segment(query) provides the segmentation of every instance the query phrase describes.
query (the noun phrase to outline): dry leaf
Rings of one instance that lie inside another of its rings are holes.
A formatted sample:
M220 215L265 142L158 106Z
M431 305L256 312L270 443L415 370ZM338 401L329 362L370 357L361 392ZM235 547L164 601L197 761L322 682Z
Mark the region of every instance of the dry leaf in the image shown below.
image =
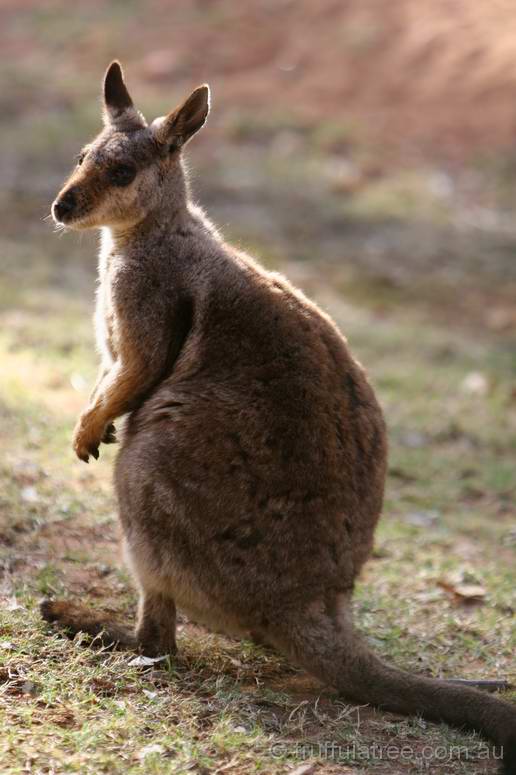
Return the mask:
M470 603L479 603L483 602L486 595L486 591L485 588L477 584L461 583L453 583L442 579L438 581L438 585L453 596L456 602L469 604Z
M72 711L66 708L59 708L51 713L49 718L51 722L60 727L66 729L75 728L77 724L75 717Z
M130 660L129 664L128 662L128 666L136 666L140 667L151 666L158 662L159 662L164 660L168 658L166 656L162 656L154 658L143 656L138 656Z

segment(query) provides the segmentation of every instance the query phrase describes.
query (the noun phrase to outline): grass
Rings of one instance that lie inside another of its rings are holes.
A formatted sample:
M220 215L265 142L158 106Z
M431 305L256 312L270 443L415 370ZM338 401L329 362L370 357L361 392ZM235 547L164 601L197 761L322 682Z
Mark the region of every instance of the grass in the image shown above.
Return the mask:
M495 762L484 762L480 740L439 726L352 706L276 656L255 646L215 636L187 621L181 623L179 658L139 667L131 663L134 655L93 651L80 640L66 641L38 618L37 601L45 594L71 594L131 619L135 601L134 591L117 558L117 527L110 478L113 450L104 450L101 461L87 468L72 458L69 436L95 371L90 317L94 275L83 267L82 256L95 248L88 239L75 258L71 235L71 264L63 271L61 239L46 245L51 259L38 258L29 242L24 264L14 261L6 270L1 318L0 357L2 364L0 446L0 559L3 569L0 627L0 753L3 773L99 773L254 772L278 775L306 765L304 772L419 772L425 758L452 754L446 772L491 772ZM336 317L360 360L367 365L385 408L390 427L391 451L385 514L378 533L377 548L356 593L356 618L379 654L410 670L438 676L514 677L514 582L514 472L511 464L516 446L515 373L505 339L484 340L460 330L441 328L405 305L378 312L373 295L356 307L346 301L345 288L322 281L316 265L290 266L290 272ZM480 603L467 605L440 585L444 580L449 588L464 582L481 585L486 592ZM468 374L482 371L481 391L468 389Z

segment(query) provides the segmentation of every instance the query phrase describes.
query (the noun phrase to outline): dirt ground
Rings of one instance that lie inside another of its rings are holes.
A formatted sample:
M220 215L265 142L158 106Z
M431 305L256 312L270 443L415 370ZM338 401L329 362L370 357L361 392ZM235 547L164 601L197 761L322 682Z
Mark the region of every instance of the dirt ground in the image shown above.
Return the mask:
M73 25L69 20L66 3L54 0L42 5L30 0L21 3L4 0L1 7L3 56L8 60L25 60L52 73L37 102L47 105L55 76L78 69L98 78L99 59L115 47L126 53L136 84L174 89L194 81L209 80L225 106L247 110L264 106L272 113L292 113L314 123L326 119L344 124L355 123L377 141L406 153L467 158L479 150L513 146L516 133L516 41L513 34L515 11L511 0L478 3L474 0L435 0L417 3L410 0L253 0L243 3L226 0L176 0L173 5L163 0L122 3L101 0L79 5ZM42 23L49 23L42 36Z
M382 297L387 284L405 301L423 305L427 295L434 312L496 331L516 329L515 194L516 81L513 3L508 2L379 0L295 0L253 0L249 2L194 0L126 2L100 0L80 5L75 15L63 1L13 3L7 0L0 5L0 40L4 66L0 74L3 154L0 160L5 231L16 234L19 219L40 220L79 147L98 127L98 86L105 64L116 55L123 60L136 102L150 118L171 108L196 82L209 80L213 91L213 109L208 131L196 141L195 192L232 235L274 257L332 264L353 293L366 279Z

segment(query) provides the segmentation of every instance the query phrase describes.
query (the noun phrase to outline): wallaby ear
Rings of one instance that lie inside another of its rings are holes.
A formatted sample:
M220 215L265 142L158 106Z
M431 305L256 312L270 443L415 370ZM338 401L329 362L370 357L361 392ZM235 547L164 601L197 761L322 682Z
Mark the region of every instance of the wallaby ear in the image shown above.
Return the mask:
M157 126L155 132L156 140L162 144L168 144L173 148L178 148L185 144L205 123L210 109L210 90L208 84L203 84L195 89L184 102L165 117L156 121Z
M110 64L105 74L103 84L104 121L106 125L116 125L118 129L129 128L132 126L145 126L146 124L142 116L135 108L124 81L122 68L119 62L116 60Z

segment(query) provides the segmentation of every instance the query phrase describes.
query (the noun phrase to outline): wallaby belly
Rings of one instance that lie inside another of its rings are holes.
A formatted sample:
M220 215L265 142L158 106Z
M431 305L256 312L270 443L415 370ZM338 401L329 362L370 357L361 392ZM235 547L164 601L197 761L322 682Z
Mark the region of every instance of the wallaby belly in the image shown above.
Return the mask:
M330 587L338 593L351 590L355 576L371 548L373 532L381 508L385 455L381 440L381 414L376 429L370 411L363 421L360 407L355 408L354 425L365 434L358 449L348 428L341 403L331 402L322 414L320 406L313 420L307 412L297 420L287 410L281 415L262 393L253 397L251 384L248 391L205 383L201 385L164 385L130 418L117 463L115 479L120 503L120 515L129 549L130 564L144 587L170 594L189 617L216 630L239 634L257 626L279 604L295 607L306 597L321 597ZM359 462L360 479L356 475L357 454L362 458Z
M139 583L147 590L152 590L173 599L178 610L187 616L190 621L203 625L213 631L237 637L248 637L250 628L231 613L220 606L210 595L203 592L199 584L199 580L195 573L195 568L189 569L184 567L174 552L172 547L166 558L166 562L162 565L152 546L146 540L129 542L126 538L124 542L124 555L126 563Z

